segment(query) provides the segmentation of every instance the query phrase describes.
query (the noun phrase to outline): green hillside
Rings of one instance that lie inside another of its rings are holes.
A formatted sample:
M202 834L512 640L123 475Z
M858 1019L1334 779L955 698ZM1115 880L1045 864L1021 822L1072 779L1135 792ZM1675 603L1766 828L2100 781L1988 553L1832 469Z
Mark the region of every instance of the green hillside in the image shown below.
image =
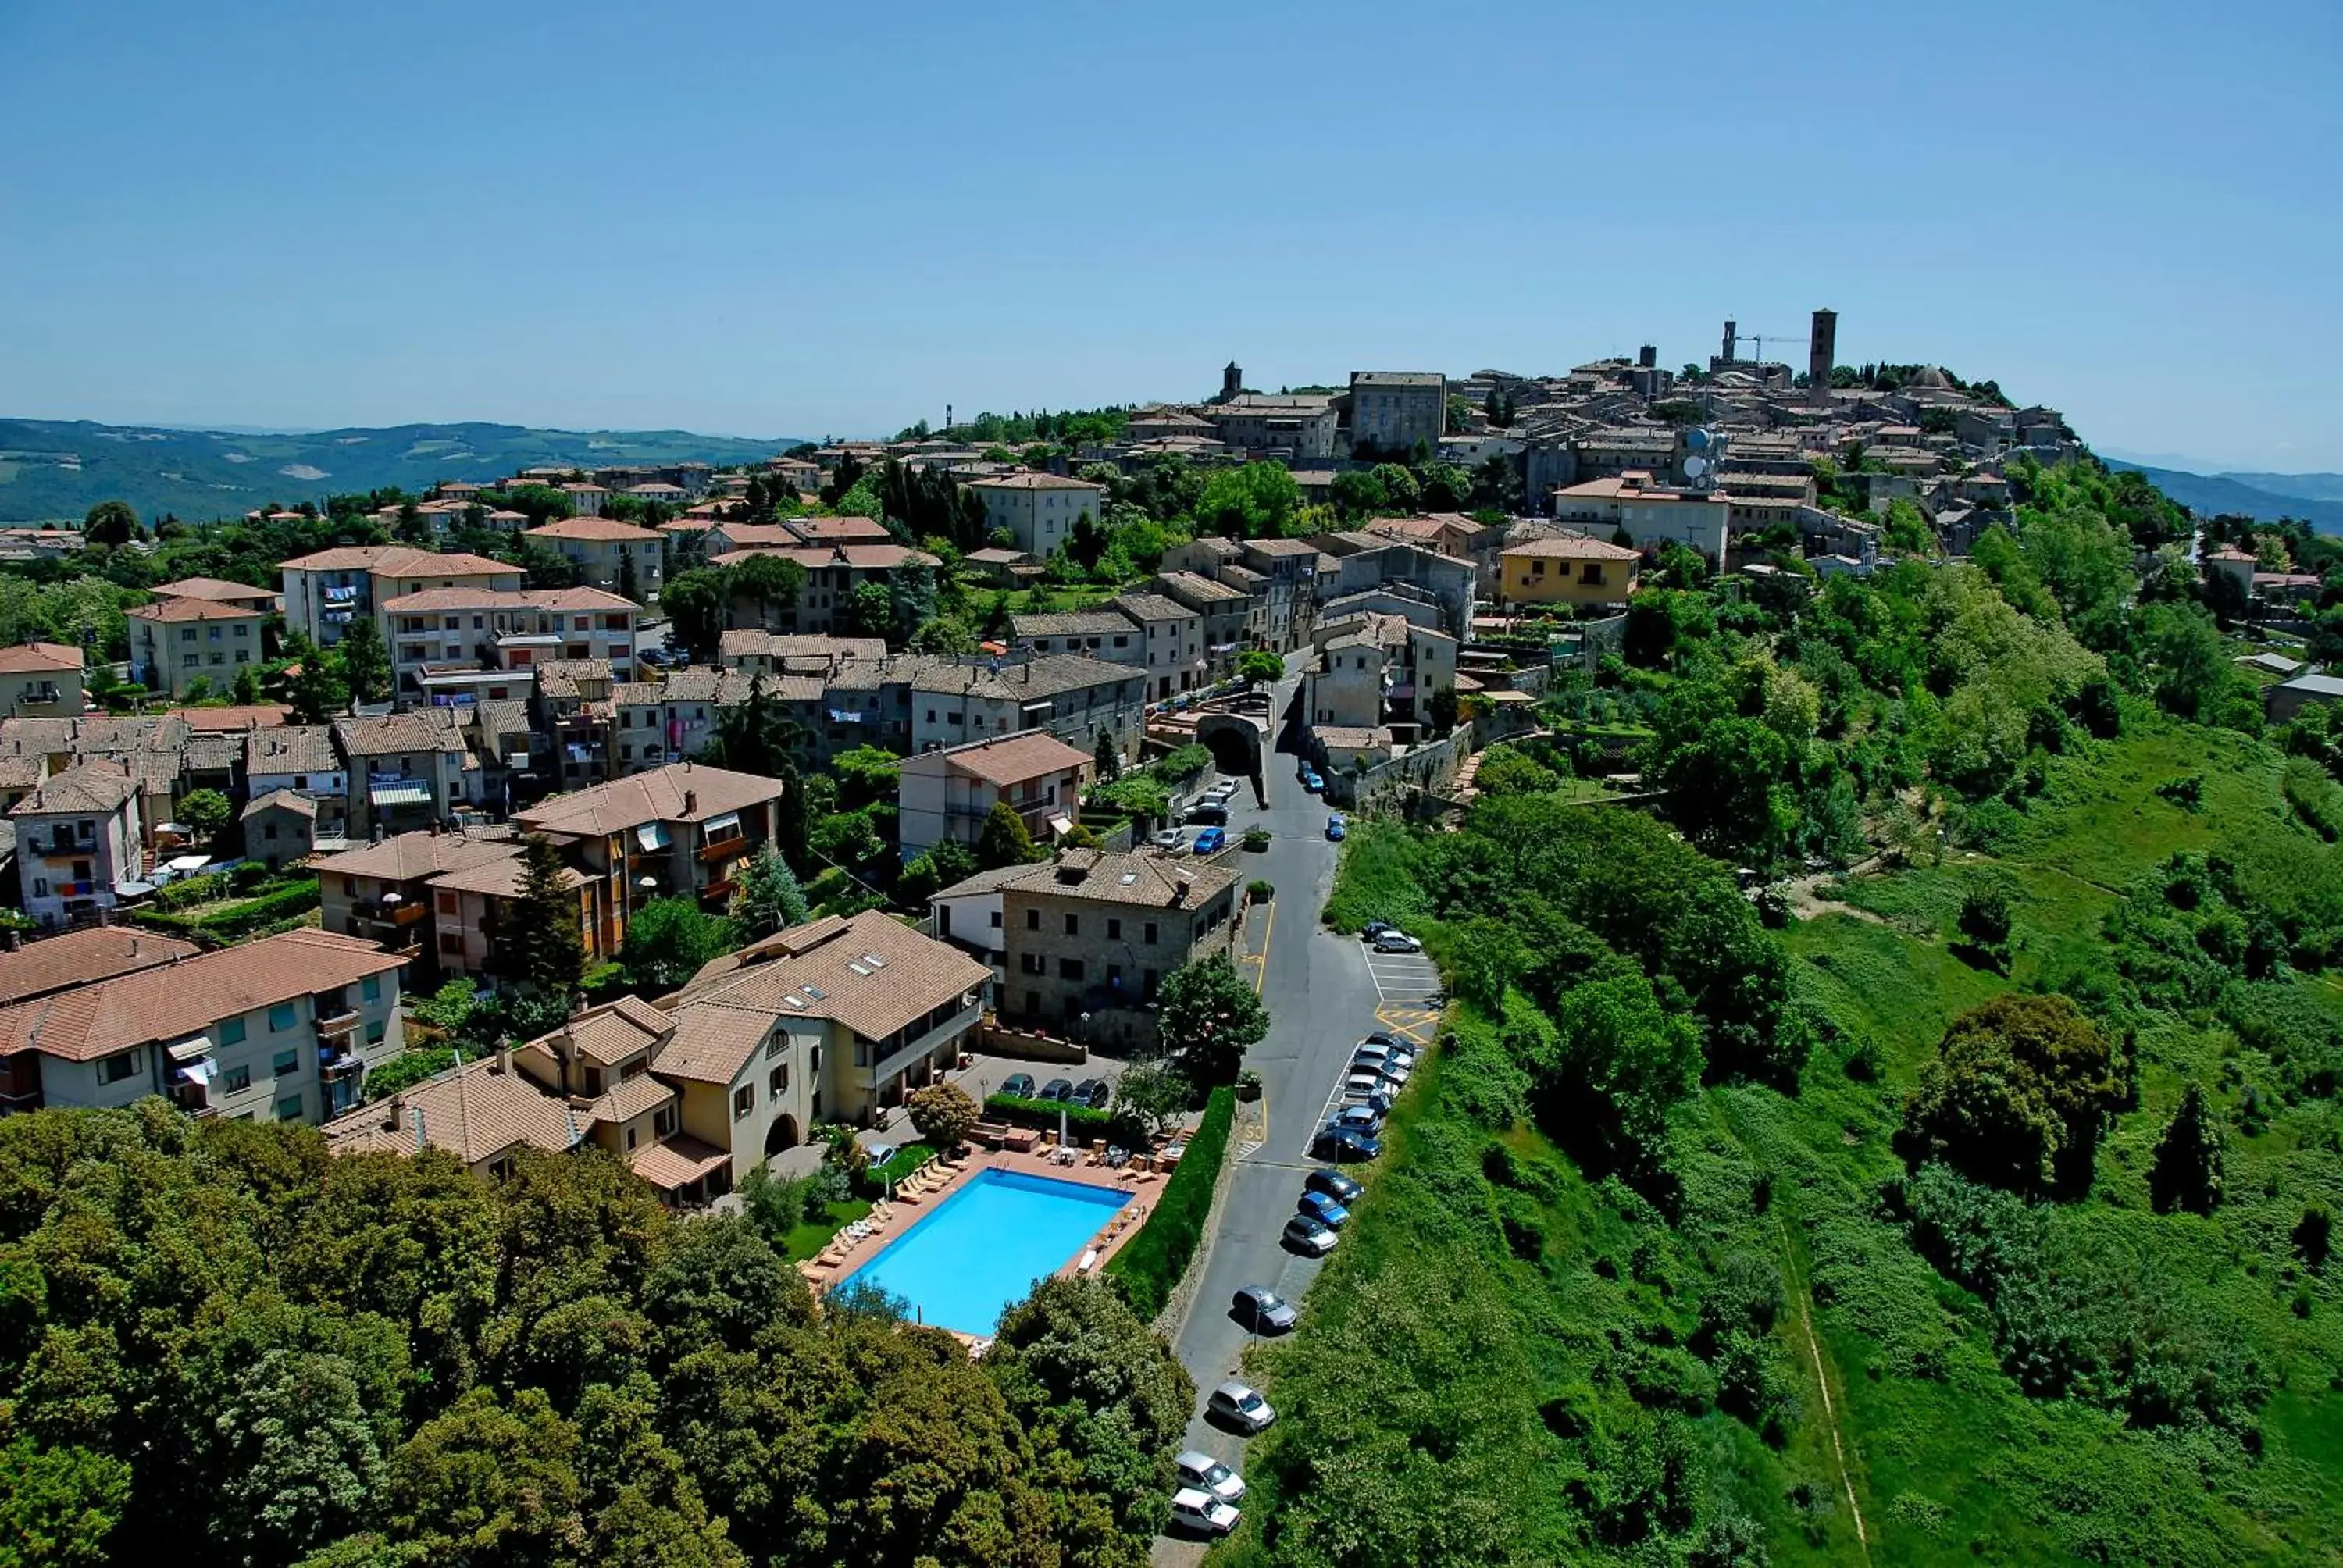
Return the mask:
M285 434L236 434L59 421L0 419L0 523L79 519L98 500L123 498L146 518L170 512L190 521L240 515L256 507L392 487L417 492L444 478L488 481L531 466L558 464L584 467L702 461L724 466L760 460L784 449L793 438L750 439L680 431L563 431L482 423L426 424Z
M1491 749L1471 809L1451 831L1363 820L1348 839L1328 919L1400 921L1439 959L1453 999L1438 1051L1403 1095L1341 1245L1309 1293L1302 1331L1245 1358L1281 1420L1246 1455L1245 1523L1214 1568L1366 1568L1565 1563L1743 1568L1874 1564L2329 1563L2343 1520L2343 1276L2330 1232L2343 1193L2343 743L2330 709L2268 725L2213 619L2177 589L2131 577L2135 548L2168 524L2081 468L2023 471L2016 528L1966 562L1835 579L1812 595L1705 578L1679 557L1634 602L1624 659L1564 677L1540 708L1550 733ZM1644 776L1669 790L1653 811L1584 803L1568 783L1614 766L1588 738L1595 724L1642 728ZM1773 891L1741 897L1732 868L1772 869Z

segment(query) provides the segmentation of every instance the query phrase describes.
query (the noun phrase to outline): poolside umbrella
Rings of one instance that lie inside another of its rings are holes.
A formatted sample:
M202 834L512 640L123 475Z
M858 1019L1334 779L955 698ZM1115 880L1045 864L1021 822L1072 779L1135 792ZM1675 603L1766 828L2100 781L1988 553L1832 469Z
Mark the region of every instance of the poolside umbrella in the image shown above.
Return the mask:
M1068 1118L1066 1110L1061 1103L1059 1144L1061 1149L1067 1146L1068 1133Z

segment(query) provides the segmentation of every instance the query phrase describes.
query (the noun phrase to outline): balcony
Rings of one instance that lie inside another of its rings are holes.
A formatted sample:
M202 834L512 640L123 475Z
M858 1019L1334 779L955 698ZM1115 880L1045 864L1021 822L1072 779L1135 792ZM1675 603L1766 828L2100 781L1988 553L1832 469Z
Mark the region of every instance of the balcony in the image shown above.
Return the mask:
M330 1016L319 1016L316 1029L321 1040L334 1039L349 1035L358 1028L362 1020L359 1013L353 1010L339 1011Z
M396 904L375 901L360 902L354 906L354 912L361 921L395 928L404 928L416 925L428 915L428 907L420 901L407 902L403 900Z
M981 993L970 993L938 1006L927 1015L924 1029L917 1022L885 1041L873 1042L874 1051L902 1041L878 1060L872 1070L872 1082L879 1085L948 1041L973 1029L982 1017Z
M745 834L736 834L731 837L706 844L699 849L697 857L701 863L713 863L747 855L749 851L749 841Z

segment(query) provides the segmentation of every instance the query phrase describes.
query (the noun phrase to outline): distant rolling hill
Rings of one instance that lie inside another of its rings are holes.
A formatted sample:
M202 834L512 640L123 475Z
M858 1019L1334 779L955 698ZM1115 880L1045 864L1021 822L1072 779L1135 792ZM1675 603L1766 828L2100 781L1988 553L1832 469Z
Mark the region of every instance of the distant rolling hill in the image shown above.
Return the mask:
M98 500L123 498L145 518L170 511L189 521L236 516L275 500L289 505L335 493L396 486L415 492L451 477L486 482L532 466L559 464L585 467L699 460L721 466L762 460L793 444L792 438L757 440L673 430L574 432L482 423L439 424L268 434L0 418L0 523L81 518Z
M2259 483L2247 484L2236 475L2210 476L2108 459L2110 467L2139 471L2171 498L2206 515L2232 514L2270 520L2288 516L2307 522L2318 531L2343 534L2343 499L2330 495L2286 493L2268 487L2301 480L2306 490L2323 490L2338 477L2330 475L2249 475Z

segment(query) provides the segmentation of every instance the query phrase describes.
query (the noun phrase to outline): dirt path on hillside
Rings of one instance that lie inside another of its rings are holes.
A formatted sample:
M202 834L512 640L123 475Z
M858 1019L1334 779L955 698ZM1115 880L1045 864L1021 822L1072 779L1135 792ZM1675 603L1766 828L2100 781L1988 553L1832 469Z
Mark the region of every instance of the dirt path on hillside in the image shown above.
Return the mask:
M1852 1480L1832 1387L1830 1368L1824 1357L1812 1322L1812 1309L1802 1270L1798 1268L1786 1228L1777 1209L1775 1215L1781 1243L1786 1282L1790 1287L1790 1305L1800 1336L1807 1349L1820 1392L1841 1485L1849 1506L1863 1561L1869 1565L1868 1534Z

